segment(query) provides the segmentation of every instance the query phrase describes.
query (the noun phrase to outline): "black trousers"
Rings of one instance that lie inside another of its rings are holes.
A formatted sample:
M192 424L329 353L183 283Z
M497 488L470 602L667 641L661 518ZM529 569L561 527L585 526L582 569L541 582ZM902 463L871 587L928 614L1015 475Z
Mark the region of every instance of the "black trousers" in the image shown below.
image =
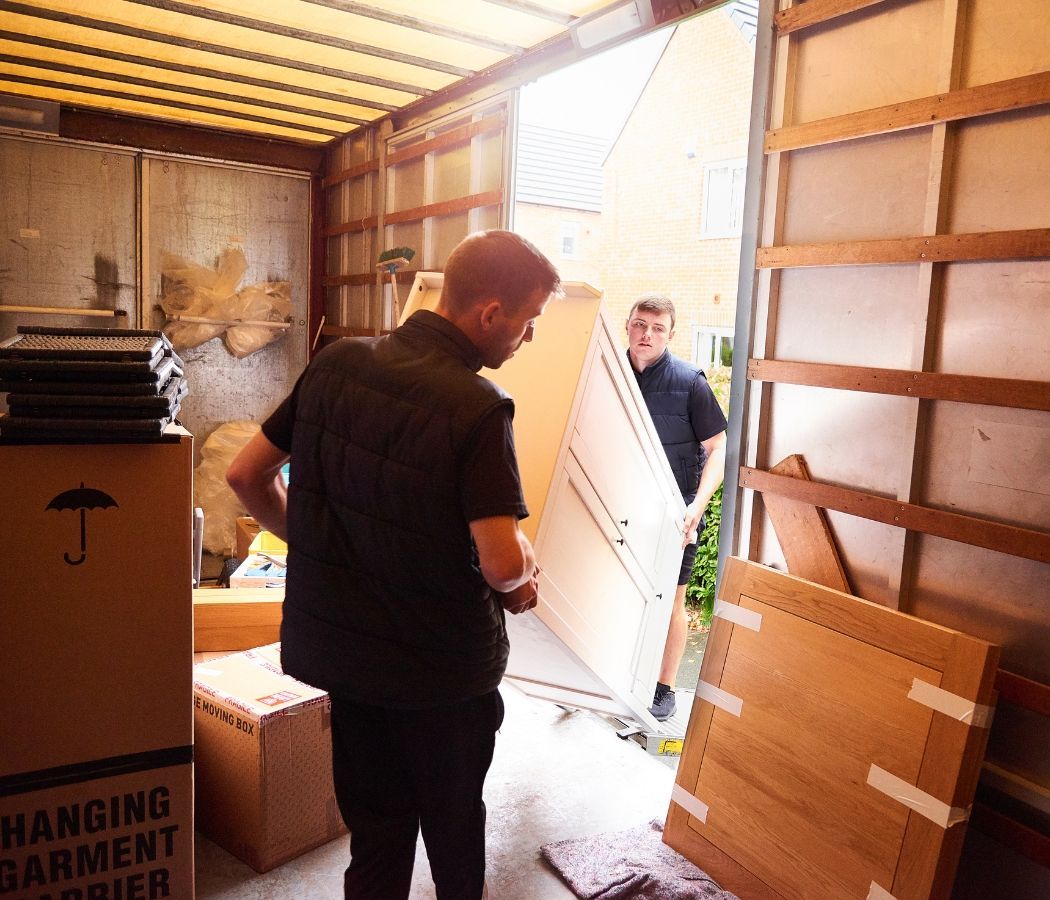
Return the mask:
M498 690L454 705L408 710L365 705L332 695L332 744L335 793L343 819L351 833L351 861L343 876L346 900L400 900L409 896L418 833L422 832L439 900L480 900L485 880L485 806L482 798L483 784L493 756L495 733L503 721L504 707Z

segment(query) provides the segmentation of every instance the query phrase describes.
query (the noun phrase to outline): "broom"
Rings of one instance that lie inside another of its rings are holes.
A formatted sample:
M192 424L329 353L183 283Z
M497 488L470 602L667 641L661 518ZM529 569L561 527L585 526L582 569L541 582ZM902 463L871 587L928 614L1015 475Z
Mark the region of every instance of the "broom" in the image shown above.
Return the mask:
M407 247L397 247L383 252L378 259L377 269L385 269L390 276L394 305L394 327L396 327L400 317L400 303L397 284L396 273L399 267L407 265L415 255L414 249Z

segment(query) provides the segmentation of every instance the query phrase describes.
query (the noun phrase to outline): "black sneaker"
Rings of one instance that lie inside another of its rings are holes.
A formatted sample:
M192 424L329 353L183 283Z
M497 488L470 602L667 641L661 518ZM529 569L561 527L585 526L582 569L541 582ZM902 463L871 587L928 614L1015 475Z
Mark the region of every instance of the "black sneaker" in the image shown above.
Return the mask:
M674 690L669 690L662 692L657 690L654 696L653 704L649 709L650 714L658 721L664 721L673 716L676 711L676 703Z

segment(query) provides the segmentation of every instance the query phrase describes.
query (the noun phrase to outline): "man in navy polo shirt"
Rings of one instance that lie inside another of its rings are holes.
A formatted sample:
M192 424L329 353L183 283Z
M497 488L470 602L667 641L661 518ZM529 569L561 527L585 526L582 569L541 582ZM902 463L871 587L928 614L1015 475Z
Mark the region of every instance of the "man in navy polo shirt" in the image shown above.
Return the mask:
M674 686L688 636L688 620L685 607L686 588L692 571L705 509L724 478L727 421L702 371L673 355L666 347L674 335L675 309L670 299L659 295L646 295L636 301L627 319L628 357L679 488L687 505L683 529L683 556L676 595L651 712L659 722L670 718L676 710Z

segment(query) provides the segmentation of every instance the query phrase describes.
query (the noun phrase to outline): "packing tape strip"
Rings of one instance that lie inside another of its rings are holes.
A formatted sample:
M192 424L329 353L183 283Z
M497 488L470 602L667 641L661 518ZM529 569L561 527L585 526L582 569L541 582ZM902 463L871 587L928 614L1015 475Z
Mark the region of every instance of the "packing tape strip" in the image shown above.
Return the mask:
M866 900L896 900L894 896L873 881L870 885L868 894Z
M867 778L867 784L899 802L945 829L969 819L969 810L957 807L952 807L872 763Z
M680 806L691 815L706 824L706 820L709 809L709 807L691 794L684 788L676 784L672 787L671 800Z
M739 717L742 710L742 699L735 696L715 686L703 681L699 681L696 690L696 696L733 715Z
M978 704L915 677L911 690L907 693L908 698L976 728L987 728L990 724L993 711L992 707Z
M760 613L744 608L736 604L729 603L716 599L714 602L713 615L757 632L761 630L762 617Z

